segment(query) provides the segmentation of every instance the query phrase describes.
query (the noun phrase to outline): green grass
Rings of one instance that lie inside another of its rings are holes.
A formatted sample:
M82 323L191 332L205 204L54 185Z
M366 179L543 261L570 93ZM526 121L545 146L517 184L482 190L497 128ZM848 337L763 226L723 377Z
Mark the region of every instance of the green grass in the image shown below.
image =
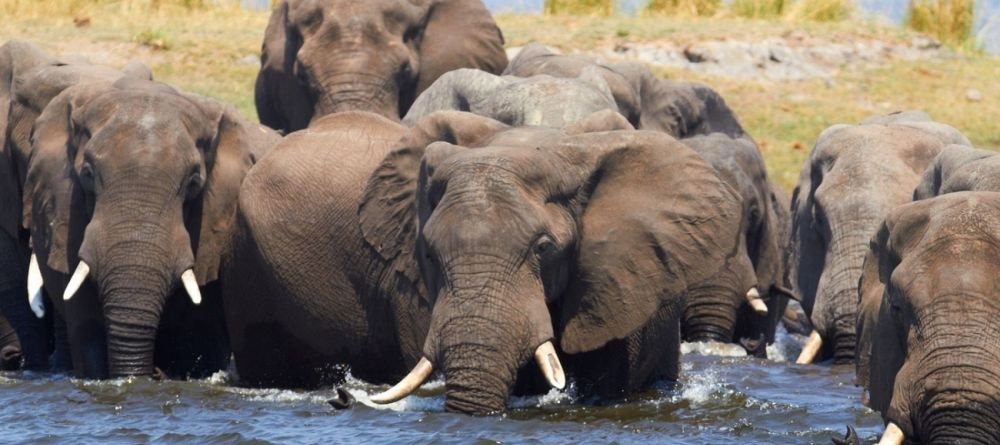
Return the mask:
M948 60L899 61L875 70L845 67L829 82L819 79L795 82L743 81L677 70L658 70L659 75L704 82L719 90L761 147L772 177L787 188L794 184L803 161L820 131L835 123L855 123L868 116L903 109L923 108L938 120L957 127L978 146L1000 150L1000 102L990 99L1000 97L1000 59L969 51ZM178 0L161 0L156 8L151 1L121 0L114 2L87 0L0 0L4 26L0 28L0 42L15 38L28 40L53 53L84 53L99 63L120 67L134 57L149 64L158 80L236 105L247 116L254 119L253 88L261 42L269 13L244 11L234 6L203 6ZM520 46L535 40L566 50L609 47L622 42L649 42L665 40L682 44L706 40L755 40L783 36L797 30L835 43L860 38L907 43L913 36L912 31L860 21L823 22L779 20L750 20L721 12L710 18L695 16L645 15L636 18L584 16L499 16L496 21L504 31L508 46ZM984 101L968 102L964 93L972 87L981 91ZM74 18L90 18L89 26L75 27Z
M908 18L909 26L915 30L933 35L941 40L950 44L959 46L968 44L974 20L974 0L912 0Z
M729 10L734 16L755 19L769 19L781 17L785 12L787 4L785 0L735 0L729 5Z
M710 16L719 12L721 8L721 0L650 0L644 12L648 14L658 15L665 14L685 16Z
M606 16L611 15L614 11L614 2L611 0L545 0L544 13L548 15L587 15Z

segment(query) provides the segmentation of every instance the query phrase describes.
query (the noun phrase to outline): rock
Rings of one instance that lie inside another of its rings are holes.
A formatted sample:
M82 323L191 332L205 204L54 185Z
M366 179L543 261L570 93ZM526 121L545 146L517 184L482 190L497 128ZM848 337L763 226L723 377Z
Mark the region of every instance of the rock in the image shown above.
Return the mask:
M236 62L241 65L249 65L256 66L260 64L260 60L259 56L255 55L247 55L242 57Z
M966 99L971 102L980 102L983 98L981 91L977 89L968 89L966 92Z
M937 49L941 48L942 44L941 42L935 39L928 36L916 36L911 42L912 46L916 47L917 49L924 50L930 50Z

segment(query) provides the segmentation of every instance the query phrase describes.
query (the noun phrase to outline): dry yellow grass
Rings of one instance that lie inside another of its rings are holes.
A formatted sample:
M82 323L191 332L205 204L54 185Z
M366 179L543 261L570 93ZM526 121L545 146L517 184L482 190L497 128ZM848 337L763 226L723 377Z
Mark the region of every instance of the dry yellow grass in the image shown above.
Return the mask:
M614 11L614 2L610 0L545 0L544 13L550 15L589 15L606 16L611 15Z
M696 80L710 84L722 94L760 145L772 176L783 186L791 186L818 133L834 123L855 123L869 115L901 109L923 108L940 121L956 126L979 146L1000 150L1000 103L989 98L1000 97L1000 62L994 57L972 53L949 60L898 61L873 70L845 67L830 82L819 79L796 82L743 81L676 70L659 70L660 74L674 78ZM135 57L149 64L157 79L187 90L235 104L245 114L254 118L253 89L261 41L269 13L242 10L233 6L188 6L182 1L161 0L157 8L150 1L122 0L111 3L92 0L55 0L51 2L0 0L4 26L0 30L0 42L16 38L30 41L53 53L83 53L99 63L120 67ZM705 40L736 39L746 40L779 37L797 30L835 42L861 38L901 42L912 38L910 31L861 22L819 22L759 21L717 15L711 18L697 17L647 16L638 17L500 16L496 18L510 46L520 46L534 40L565 49L605 47L621 41L644 42L667 40L683 43ZM966 89L977 88L985 99L975 103L964 98ZM89 24L77 28L73 19L89 18Z
M912 0L909 12L909 25L915 30L933 35L942 40L955 45L962 45L969 41L974 18L974 0Z
M685 16L710 16L719 12L721 7L721 0L650 0L644 12L648 14L652 14L656 15L665 14Z

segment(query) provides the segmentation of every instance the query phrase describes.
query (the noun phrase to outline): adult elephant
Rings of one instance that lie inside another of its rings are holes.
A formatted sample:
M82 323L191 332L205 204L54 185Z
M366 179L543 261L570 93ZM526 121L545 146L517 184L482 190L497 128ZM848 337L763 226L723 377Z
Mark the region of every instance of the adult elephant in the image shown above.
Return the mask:
M643 64L631 62L612 64L603 64L585 56L557 54L539 43L532 43L523 48L511 62L503 74L525 77L543 74L559 77L577 77L586 69L596 69L608 83L621 113L638 129L664 132L678 138L682 138L719 132L734 137L744 136L745 132L733 112L718 93L706 85L697 83L659 79Z
M606 82L596 70L586 70L577 78L557 78L546 75L540 75L524 78L513 76L498 76L474 69L462 69L446 73L420 95L402 121L404 125L412 126L434 112L447 110L464 111L495 119L512 126L537 126L564 127L600 110L618 110L613 97Z
M265 32L261 58L262 65L256 81L255 102L262 123L286 133L305 128L314 120L328 114L350 110L369 111L396 120L405 115L416 96L446 72L461 68L474 68L493 73L500 73L507 64L502 35L484 5L478 0L283 0L276 7Z
M0 312L0 371L7 371L18 370L22 368L24 356L17 333L4 315Z
M1000 158L995 151L976 149L971 149L967 146L961 145L953 145L944 148L924 173L921 181L914 191L914 200L926 199L948 193L964 191L1000 191Z
M58 315L65 319L74 372L79 377L98 378L153 374L157 368L170 377L203 376L226 367L230 355L217 279L220 262L229 245L239 187L246 172L267 147L277 141L277 135L240 117L233 109L208 99L183 94L164 84L125 77L112 83L99 81L76 84L62 91L46 106L33 125L32 150L25 183L24 224L30 231L44 285Z
M49 56L30 43L14 40L0 46L0 309L16 334L22 351L24 367L30 370L50 369L50 343L65 345L64 326L56 322L54 333L32 313L32 309L39 318L45 313L40 280L34 260L29 262L29 233L22 228L22 204L25 176L32 149L30 139L35 120L49 101L63 90L78 83L100 80L111 81L123 77L149 78L151 74L142 63L132 62L121 70L89 64L85 59L71 57L57 58ZM68 356L57 353L51 366L58 370L69 368ZM30 309L26 293L32 301Z
M795 297L784 284L784 255L787 233L787 210L782 208L772 184L768 178L763 158L755 144L747 138L735 138L719 133L680 140L686 145L702 155L742 197L741 245L737 255L728 259L726 271L696 286L689 292L682 324L683 335L687 341L707 341L738 342L744 345L751 354L765 354L763 346L774 341L775 330L789 299Z
M868 242L888 213L897 206L909 202L923 172L946 145L953 144L969 145L968 140L952 127L934 122L924 112L906 112L870 118L855 126L839 125L827 129L819 137L802 171L793 195L792 209L793 223L789 270L790 279L802 299L803 306L815 328L797 362L809 363L818 358L832 357L839 362L852 361L855 355L857 304L857 285Z
M999 283L995 260L1000 253L1000 192L957 192L900 206L891 212L873 238L865 261L860 287L861 305L858 318L857 374L859 383L869 392L869 406L881 413L888 426L880 444L927 443L1000 444L1000 326L996 321L1000 315Z
M616 112L605 110L561 130L542 127L513 128L491 119L454 111L434 113L408 131L387 119L364 113L343 113L323 118L310 130L290 135L251 171L240 193L241 238L234 275L248 278L241 288L227 288L226 305L238 374L252 385L296 386L333 381L332 364L349 364L355 376L376 382L394 381L413 368L400 383L372 400L383 404L407 396L437 369L445 376L447 410L478 414L502 411L522 369L533 356L550 386L562 388L566 377L555 344L567 355L567 369L599 394L618 396L658 378L676 379L679 369L679 319L686 289L719 270L739 238L739 198L699 155L661 133L611 130L631 127Z

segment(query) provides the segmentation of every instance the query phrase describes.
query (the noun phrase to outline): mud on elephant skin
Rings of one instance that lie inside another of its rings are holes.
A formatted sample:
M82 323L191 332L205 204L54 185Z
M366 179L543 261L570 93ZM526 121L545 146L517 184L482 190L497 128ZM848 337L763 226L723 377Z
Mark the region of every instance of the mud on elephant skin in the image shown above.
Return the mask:
M461 68L479 69L492 73L500 73L507 65L503 37L481 0L282 0L276 7L265 32L261 58L262 64L255 86L255 103L262 123L287 133L305 128L314 120L328 114L352 110L373 112L394 120L404 116L416 97L444 73Z
M278 135L237 115L234 109L204 98L183 94L164 84L128 77L113 82L99 81L77 84L64 90L47 105L33 125L32 152L25 183L24 224L30 230L45 288L65 322L74 371L77 376L92 378L153 374L156 367L173 377L202 376L226 367L229 355L217 279L221 259L228 249L239 187L246 172L267 147L277 141Z
M17 334L22 349L25 370L67 369L70 365L65 350L65 330L63 324L37 320L46 313L37 267L28 266L37 264L33 257L29 263L29 232L22 227L22 205L25 176L32 149L30 139L35 120L49 101L63 90L74 84L98 80L112 81L125 76L148 79L151 75L147 67L137 62L131 62L122 70L95 65L82 58L69 56L56 58L46 54L30 43L12 40L0 47L0 271L0 308ZM53 342L56 346L56 354L50 363Z
M885 435L917 443L964 443L983 444L1000 442L1000 355L997 351L1000 340L1000 325L996 323L1000 310L1000 285L994 262L1000 251L1000 194L993 192L957 192L900 206L889 214L873 239L865 260L860 286L861 303L858 316L857 381L869 392L869 405L881 413L888 425Z
M491 118L512 126L531 126L564 127L601 110L618 110L609 87L596 68L587 68L576 78L557 78L546 75L538 75L525 78L513 76L498 76L478 70L466 69L456 70L445 74L420 95L402 121L406 126L412 126L431 113L446 110L464 111Z
M909 202L922 174L942 149L951 144L969 145L968 140L952 127L934 122L923 112L907 112L869 118L858 125L837 125L829 128L820 135L801 173L792 198L793 227L788 275L814 327L813 332L797 362L806 363L831 357L840 362L853 361L855 352L855 322L857 315L857 285L868 242L888 213L897 206Z
M720 133L680 140L704 157L720 175L742 198L740 247L737 255L728 259L725 272L693 287L688 296L682 326L683 337L689 341L707 341L738 342L749 348L749 352L763 352L762 344L773 342L777 324L784 313L789 298L795 298L784 284L784 251L786 247L788 216L778 197L783 191L773 189L774 185L768 179L763 157L754 143L747 138L733 138Z
M263 279L246 287L261 289L256 295L235 292L227 301L259 309L256 315L244 312L228 314L239 375L281 377L280 364L290 351L337 360L356 360L366 379L381 381L412 371L397 386L372 399L384 403L404 397L437 369L444 375L448 410L479 414L503 410L521 369L539 366L549 385L560 387L566 384L559 353L580 381L591 381L598 394L618 396L658 378L676 378L679 370L679 319L687 286L717 272L738 238L739 198L698 154L660 133L604 130L629 127L623 117L608 109L562 130L541 127L513 128L491 119L453 111L434 113L410 130L371 115L348 113L323 118L316 129L291 135L252 171L241 194L240 223L247 232L240 253L256 259L258 269L238 272ZM293 173L306 166L338 174L306 182ZM287 196L329 197L307 209ZM272 339L264 354L253 340Z
M543 74L559 77L576 78L586 69L597 70L606 81L622 114L638 129L660 131L681 138L718 132L734 137L742 137L745 133L734 113L719 94L708 86L698 83L659 79L645 66L639 63L624 63L606 64L584 56L558 54L538 43L533 43L524 47L507 67L503 74L525 77Z

